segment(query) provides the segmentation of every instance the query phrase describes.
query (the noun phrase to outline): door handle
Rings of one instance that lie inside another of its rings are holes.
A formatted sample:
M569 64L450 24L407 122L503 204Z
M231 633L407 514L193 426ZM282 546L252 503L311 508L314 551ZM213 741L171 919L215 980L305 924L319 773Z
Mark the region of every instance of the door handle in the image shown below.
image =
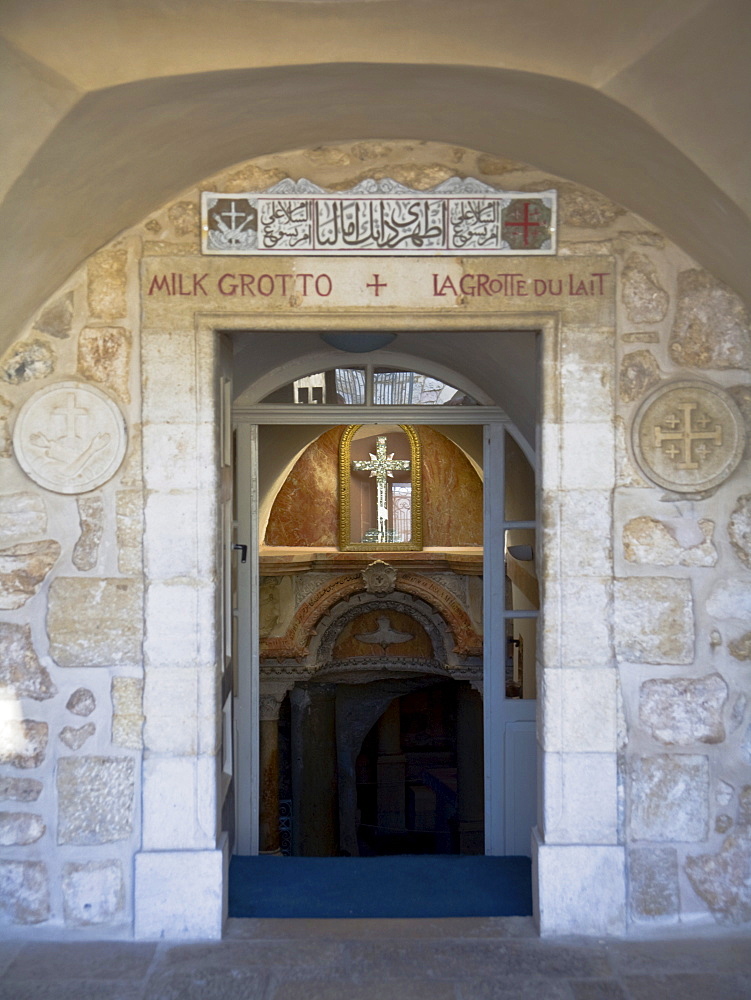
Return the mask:
M232 550L239 550L241 553L241 562L246 564L247 560L248 547L247 544L236 543L232 545Z

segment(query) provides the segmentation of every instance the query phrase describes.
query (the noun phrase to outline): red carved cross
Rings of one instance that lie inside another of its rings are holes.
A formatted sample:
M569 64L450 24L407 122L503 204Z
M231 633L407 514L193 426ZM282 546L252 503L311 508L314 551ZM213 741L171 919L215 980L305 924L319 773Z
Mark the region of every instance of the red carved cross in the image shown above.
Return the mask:
M523 206L524 213L522 220L514 222L505 221L504 225L507 227L523 227L524 233L524 245L527 246L529 242L529 229L542 226L539 221L532 221L529 216L530 202L524 201ZM533 206L536 208L539 206Z

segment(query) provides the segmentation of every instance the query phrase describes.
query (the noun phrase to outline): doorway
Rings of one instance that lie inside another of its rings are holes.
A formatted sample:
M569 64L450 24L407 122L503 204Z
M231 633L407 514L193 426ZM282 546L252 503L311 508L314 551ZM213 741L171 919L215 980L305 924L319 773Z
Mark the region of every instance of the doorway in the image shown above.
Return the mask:
M483 764L474 780L465 772L464 781L480 787L481 817L457 815L456 772L460 770L455 731L442 733L453 775L440 774L439 760L416 776L415 761L381 761L383 774L399 772L397 780L381 781L380 820L378 800L378 731L389 728L382 720L390 711L393 731L394 704L409 724L419 693L407 691L392 696L349 752L351 757L355 852L351 852L337 833L331 853L388 853L401 842L447 852L530 855L530 830L534 823L534 696L534 628L537 610L530 566L534 558L535 505L534 471L505 413L487 403L457 407L379 404L373 400L383 367L372 362L365 372L365 390L345 416L361 422L389 419L394 424L476 430L480 442L478 467L484 480L484 553L481 546L479 579L485 607L494 609L485 619L484 649L475 692L485 724L473 727L480 732L479 751ZM238 816L237 849L242 855L259 852L269 831L262 814L264 771L270 759L291 752L291 738L285 735L285 712L292 732L292 708L285 705L291 691L282 691L281 676L291 664L277 661L275 692L273 682L262 688L260 652L263 608L251 595L264 593L261 581L264 571L253 558L246 572L247 618L244 662L241 649L238 707L240 711L236 764ZM259 516L264 539L270 508L262 486L270 477L263 467L260 443L266 428L271 428L270 440L279 442L281 432L291 433L291 447L299 459L301 441L325 432L322 418L332 415L342 421L342 403L325 403L326 383L309 370L297 379L307 391L307 402L284 400L285 385L277 385L257 403L235 405L238 481L247 487L238 494L238 521L249 526L254 551L261 554L264 544L259 535ZM283 826L293 825L289 843L295 845L295 804L284 798L285 782L279 782L278 806ZM531 493L527 482L525 501L519 504L507 490L525 462L531 474ZM387 562L394 555L389 549L358 552L359 561ZM325 630L328 607L317 608L316 631ZM388 804L386 786L397 786L396 803ZM341 820L343 809L340 801L328 812ZM334 558L333 553L317 552L318 570L325 559ZM426 690L439 687L435 676L418 697L426 699ZM268 733L274 727L273 752L268 752ZM455 377L471 400L465 379ZM407 757L401 744L392 757ZM469 681L453 681L472 692ZM492 501L497 496L507 496L504 505ZM457 697L454 691L453 713L457 713ZM241 725L243 708L248 726ZM242 584L239 610L242 615Z

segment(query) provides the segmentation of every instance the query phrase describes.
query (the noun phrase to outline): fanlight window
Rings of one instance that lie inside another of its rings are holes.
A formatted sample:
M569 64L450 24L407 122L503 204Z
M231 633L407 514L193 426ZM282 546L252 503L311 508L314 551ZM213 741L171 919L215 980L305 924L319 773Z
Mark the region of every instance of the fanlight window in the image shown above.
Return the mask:
M379 366L369 366L360 368L334 368L308 375L287 384L262 400L264 404L335 405L419 405L476 406L478 402L463 391L438 379L418 372Z

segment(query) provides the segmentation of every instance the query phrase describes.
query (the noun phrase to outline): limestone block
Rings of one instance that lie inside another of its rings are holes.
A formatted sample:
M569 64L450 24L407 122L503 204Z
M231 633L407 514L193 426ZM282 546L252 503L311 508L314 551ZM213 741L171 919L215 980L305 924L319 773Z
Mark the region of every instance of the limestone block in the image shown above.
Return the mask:
M34 330L59 339L65 339L69 337L72 324L74 309L74 292L71 290L42 311L34 324Z
M722 834L727 833L733 825L733 818L727 814L719 814L715 820L715 832Z
M614 420L615 438L616 486L629 488L633 487L642 488L648 485L637 469L632 459L627 443L627 431L625 422L622 417L618 416Z
M76 715L86 717L90 715L96 708L96 700L93 692L85 688L77 688L71 695L66 704L66 709Z
M688 745L694 742L713 744L724 741L723 709L728 697L728 687L720 674L715 673L696 679L680 678L650 679L641 685L639 695L639 714L642 724L651 730L653 738L666 745Z
M14 385L21 384L36 379L44 378L52 374L55 369L55 356L50 346L39 339L17 343L8 351L0 364L0 376L7 382Z
M149 666L190 666L202 662L213 662L214 656L212 645L217 634L215 615L214 589L211 585L195 585L176 583L153 583L148 586L146 605L148 625L144 645L144 654Z
M36 542L21 543L0 550L0 610L14 610L20 608L32 597L36 594L47 575L59 557L61 550L59 543L53 539Z
M533 830L533 868L538 873L539 895L539 923L541 936L564 935L624 935L626 921L626 882L624 848L616 845L550 845L541 843L538 832ZM585 899L587 905L576 905Z
M226 915L226 902L223 892L224 873L228 861L225 841L220 850L165 850L138 853L135 857L135 939L220 939Z
M746 621L751 620L751 581L747 578L734 577L720 580L713 589L707 601L706 608L709 614L720 620L735 619Z
M17 846L28 845L36 842L45 834L46 827L40 815L22 812L0 812L0 846Z
M735 790L731 784L721 779L719 779L716 784L715 795L715 801L720 806L726 806L732 801Z
M669 296L661 284L653 262L643 254L632 253L627 257L621 276L621 296L630 322L640 324L660 322L666 315L669 303Z
M744 693L739 693L736 698L731 711L729 721L729 731L733 732L739 728L742 724L748 704L748 698Z
M751 493L739 497L729 521L728 530L731 543L738 558L745 566L751 569Z
M11 454L11 436L8 418L13 408L9 400L0 395L0 457L9 457Z
M690 581L665 577L617 578L614 582L615 608L615 649L619 659L637 663L672 664L688 664L694 660L694 616Z
M49 884L46 864L39 861L26 861L0 860L0 907L10 918L13 923L24 924L35 924L48 920L50 913Z
M0 546L18 542L24 537L44 535L47 529L47 515L44 499L39 495L27 492L22 492L0 497Z
M141 656L143 603L142 598L142 583L139 579L117 578L112 579L59 577L50 585L47 619L47 628L50 639L50 654L59 665L64 667L137 665Z
M612 425L601 421L600 423L568 423L562 428L561 467L563 489L573 490L602 490L612 488L615 473L614 464L614 437Z
M623 546L625 558L631 563L664 566L714 566L718 558L717 550L713 542L714 522L707 519L701 519L690 526L681 525L684 529L684 537L682 541L677 537L676 526L648 516L642 516L627 521L623 531ZM685 533L687 527L693 527L702 540L695 543L686 542Z
M142 333L141 345L142 363L143 418L148 423L195 422L197 405L195 335L191 332L170 331L161 333Z
M113 706L112 729L112 741L115 745L139 750L143 745L142 733L144 720L143 709L143 679L129 677L113 677L111 684L111 694Z
M675 317L670 339L670 353L675 363L702 369L747 368L751 362L751 338L749 334L749 315L740 297L706 272L696 269L689 269L678 274L678 293Z
M61 757L58 762L57 784L58 798L58 844L94 845L124 839L130 835L133 829L135 762L130 757Z
M548 753L542 759L542 826L546 843L584 843L615 844L618 840L618 822L617 765L615 753Z
M101 251L89 260L87 269L88 277L87 295L89 312L92 317L107 321L119 319L125 316L127 309L126 296L127 274L127 251L123 249Z
M59 733L60 740L71 750L77 750L81 748L89 738L95 734L96 726L92 721L80 727L65 726Z
M151 850L192 849L209 849L215 847L216 807L216 776L217 762L214 755L184 756L173 757L150 753L144 757L143 774L143 847Z
M73 551L72 560L77 569L84 571L93 570L98 560L99 549L104 529L104 511L102 497L96 496L79 497L77 501L81 533Z
M129 377L130 379L131 335L125 328L116 326L86 327L79 334L78 349L78 372L83 378L103 385L124 402L130 402Z
M630 892L632 917L636 920L648 920L672 918L677 917L680 905L677 854L674 848L634 848L629 851Z
M118 550L118 568L121 573L135 576L142 572L143 564L142 548L143 526L143 497L141 491L131 490L124 490L116 492L116 534Z
M198 238L200 229L200 217L197 205L194 201L180 201L172 204L168 209L167 216L174 232L178 237L193 236Z
M751 632L747 632L729 643L728 648L731 655L736 659L742 661L751 660Z
M632 839L655 842L666 841L689 842L706 840L709 830L709 772L708 757L700 755L664 755L634 757L630 763L630 831Z
M610 663L613 655L611 630L612 602L611 584L608 578L570 576L562 578L560 607L562 615L562 627L560 656L562 667L592 667ZM586 627L582 627L582 608L587 608Z
M625 210L597 192L571 183L546 178L541 181L526 185L522 185L521 190L545 190L553 186L559 193L559 226L564 225L578 228L597 229L610 227L619 216L625 214Z
M627 404L635 402L660 382L661 372L656 357L647 349L626 354L621 362L619 376L619 393L621 401Z
M263 168L254 164L247 164L221 178L221 185L211 188L213 190L233 193L251 191L263 191L290 176L287 172L279 168Z
M119 922L123 919L125 902L125 889L121 862L117 860L76 862L64 864L62 884L64 914L66 923L76 926L84 926Z
M40 663L33 645L30 626L0 623L0 697L29 698L37 701L41 701L51 698L58 692L45 667Z
M617 677L614 669L585 668L581 669L550 669L545 672L540 697L541 701L542 745L545 751L585 753L614 753L616 749L616 691Z
M0 776L0 800L10 800L26 802L36 801L39 797L43 788L42 782L35 779Z
M718 854L691 855L686 859L685 870L693 889L705 902L718 922L739 924L751 920L751 827L746 824L738 827L726 837Z
M45 759L49 734L47 723L28 719L5 719L0 726L0 764L8 764L21 769L28 769L38 767Z

